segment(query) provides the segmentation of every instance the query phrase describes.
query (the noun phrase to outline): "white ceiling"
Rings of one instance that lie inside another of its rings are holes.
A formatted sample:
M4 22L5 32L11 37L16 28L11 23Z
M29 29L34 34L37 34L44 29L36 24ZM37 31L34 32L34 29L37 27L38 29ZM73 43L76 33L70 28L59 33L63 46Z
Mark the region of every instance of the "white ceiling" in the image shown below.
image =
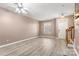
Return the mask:
M65 16L70 15L74 13L74 3L23 3L24 7L30 12L31 16L32 16L38 20L42 20L40 21L45 20L46 20L57 17L61 16L61 13L64 13ZM0 6L3 6L1 7L5 6L9 9L15 11L15 9L18 7L14 4L10 3L5 3L7 4L0 4ZM61 6L64 5L64 7ZM11 9L11 7L12 7L12 8Z

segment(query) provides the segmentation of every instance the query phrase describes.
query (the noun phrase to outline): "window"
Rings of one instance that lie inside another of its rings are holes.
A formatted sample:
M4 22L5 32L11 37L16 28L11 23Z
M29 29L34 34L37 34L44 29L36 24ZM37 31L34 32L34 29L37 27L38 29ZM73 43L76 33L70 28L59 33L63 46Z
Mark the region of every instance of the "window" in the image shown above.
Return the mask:
M45 23L44 24L44 33L51 33L52 29L51 31L51 22L47 22Z

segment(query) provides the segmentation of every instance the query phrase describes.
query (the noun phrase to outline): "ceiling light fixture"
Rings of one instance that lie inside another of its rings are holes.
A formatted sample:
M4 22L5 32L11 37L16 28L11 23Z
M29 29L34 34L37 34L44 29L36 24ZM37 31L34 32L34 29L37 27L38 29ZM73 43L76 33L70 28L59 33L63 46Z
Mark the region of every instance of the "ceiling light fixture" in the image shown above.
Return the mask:
M64 3L62 6L62 10L60 18L64 18Z

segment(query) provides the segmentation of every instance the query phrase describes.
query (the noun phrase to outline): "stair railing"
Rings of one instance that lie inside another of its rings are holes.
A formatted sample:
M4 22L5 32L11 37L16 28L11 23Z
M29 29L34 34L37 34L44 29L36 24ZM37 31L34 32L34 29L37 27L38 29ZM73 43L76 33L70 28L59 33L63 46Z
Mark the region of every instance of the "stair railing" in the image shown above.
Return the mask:
M66 30L66 45L71 44L73 44L74 40L74 35L75 29L74 31L74 26L72 26L67 29Z

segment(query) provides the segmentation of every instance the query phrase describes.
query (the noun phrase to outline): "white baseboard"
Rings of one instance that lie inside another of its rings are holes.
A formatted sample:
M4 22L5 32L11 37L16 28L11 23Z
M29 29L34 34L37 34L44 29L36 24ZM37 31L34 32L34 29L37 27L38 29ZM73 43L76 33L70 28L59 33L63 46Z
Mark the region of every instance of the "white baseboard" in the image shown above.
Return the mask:
M3 45L0 46L0 48L6 47L14 44L19 43L24 41L33 39L39 37L37 36L35 37L33 37L25 39L18 41L11 43Z
M73 48L74 51L77 56L79 56L79 54L76 49L77 48Z
M79 54L76 48L75 44L73 44L73 49L76 55L79 56Z
M73 44L73 46L72 46L74 51L77 56L79 56L79 54L75 47L74 42L71 40Z

